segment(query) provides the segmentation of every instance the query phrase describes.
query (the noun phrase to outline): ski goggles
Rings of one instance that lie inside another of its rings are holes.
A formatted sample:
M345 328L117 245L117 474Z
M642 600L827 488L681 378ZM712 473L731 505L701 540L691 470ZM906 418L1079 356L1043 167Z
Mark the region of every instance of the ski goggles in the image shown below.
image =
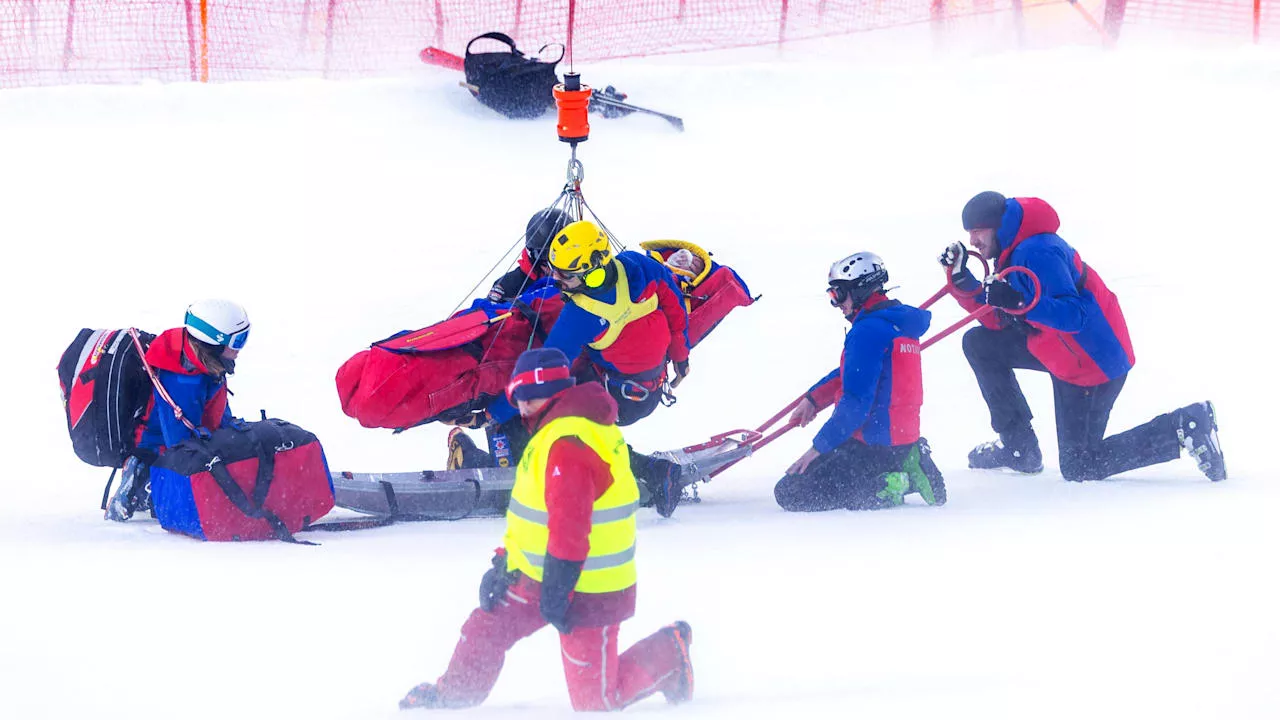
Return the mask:
M837 307L849 297L848 289L842 285L833 284L828 286L827 293L829 297L831 305Z
M185 325L198 330L208 337L214 339L217 344L238 351L245 346L251 328L247 326L243 329L228 336L200 318L188 312L185 318Z
M602 266L577 272L570 272L561 270L554 267L550 268L552 276L560 283L564 283L574 278L579 278L585 286L592 288L596 288L601 286L605 280L606 272L605 268Z
M246 327L245 329L231 335L226 345L231 348L238 351L242 349L245 345L251 328Z

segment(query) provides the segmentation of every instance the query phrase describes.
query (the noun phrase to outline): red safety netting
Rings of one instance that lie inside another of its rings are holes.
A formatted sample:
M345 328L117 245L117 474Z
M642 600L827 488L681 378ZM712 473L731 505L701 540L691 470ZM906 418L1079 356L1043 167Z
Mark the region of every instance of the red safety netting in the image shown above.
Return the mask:
M1137 26L1149 26L1181 31L1249 38L1253 38L1255 0L1129 0L1125 13L1125 24ZM1261 14L1260 33L1262 37L1276 38L1278 29L1276 16L1280 14L1280 4L1272 0L1264 0L1260 5Z
M1010 17L1020 10L1030 20L1056 17L1039 9L1054 7L1078 30L1083 20L1059 0L689 0L0 0L0 87L98 82L249 80L300 77L356 77L397 74L419 67L418 52L427 44L460 54L468 39L493 29L510 33L530 53L546 43L572 43L574 61L773 44L912 24L933 23L949 28L966 18ZM1099 22L1124 5L1124 23L1223 34L1251 41L1254 30L1252 0L1093 0ZM1261 38L1280 36L1280 0L1262 0Z

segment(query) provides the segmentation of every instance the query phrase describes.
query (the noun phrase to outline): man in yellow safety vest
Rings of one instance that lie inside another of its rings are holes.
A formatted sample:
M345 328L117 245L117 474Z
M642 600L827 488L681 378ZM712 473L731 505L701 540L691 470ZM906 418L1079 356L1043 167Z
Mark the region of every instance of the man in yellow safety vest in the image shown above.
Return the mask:
M467 707L482 703L496 683L507 651L519 641L550 623L559 631L566 679L574 710L617 710L659 691L673 704L692 698L693 676L689 653L691 627L682 620L662 628L619 655L616 638L620 623L634 615L636 582L635 546L639 493L625 440L617 426L617 404L599 383L575 384L566 354L555 348L539 348L521 354L506 393L533 435L520 460L508 510L506 536L480 586L480 607L467 619L447 671L434 683L421 683L400 702L401 709Z

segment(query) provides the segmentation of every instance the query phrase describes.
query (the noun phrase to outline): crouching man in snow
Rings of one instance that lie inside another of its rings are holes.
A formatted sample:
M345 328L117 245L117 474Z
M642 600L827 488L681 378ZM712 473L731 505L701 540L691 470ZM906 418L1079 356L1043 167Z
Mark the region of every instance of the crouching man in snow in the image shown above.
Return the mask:
M927 442L919 435L919 414L922 401L922 388L919 337L929 328L931 313L887 298L883 287L889 279L882 260L875 254L863 251L836 262L830 270L828 292L833 306L839 308L852 325L846 336L840 367L811 388L790 419L804 426L813 420L818 411L834 403L836 409L814 439L812 447L793 464L775 488L776 501L787 511L822 511L843 508L865 511L902 505L906 494L917 493L931 506L946 503L945 481L932 460Z
M1025 267L1038 278L1041 295L1038 303L1022 318L998 311L982 318L982 326L970 329L963 337L963 351L974 372L998 439L978 446L968 455L969 467L983 469L1007 468L1032 475L1043 470L1042 455L1032 424L1032 414L1013 371L1021 368L1049 373L1053 382L1060 471L1070 481L1099 480L1124 472L1177 459L1184 448L1211 481L1227 478L1213 403L1206 401L1186 406L1121 433L1105 437L1110 412L1136 359L1119 302L1097 272L1057 234L1061 221L1049 203L1037 198L1009 198L988 190L973 197L962 210L962 222L973 246L1000 271L1013 266ZM966 267L967 252L958 242L944 250L938 261L950 268L958 301L969 311L983 304L1003 309L1020 309L1035 296L1026 274L1013 272L1007 280L990 280L983 288ZM964 295L965 291L981 291L975 296Z
M572 706L579 711L617 710L659 691L673 704L692 698L693 676L689 653L691 627L683 621L664 627L618 655L617 636L620 623L634 615L636 586L636 513L639 497L627 446L617 426L617 404L600 383L576 384L563 351L545 347L521 354L506 393L533 435L520 460L508 511L505 538L480 586L480 607L467 619L447 670L436 682L416 685L399 704L401 708L456 708L477 705L486 698L497 681L507 651L519 641L551 623L560 634L563 663Z

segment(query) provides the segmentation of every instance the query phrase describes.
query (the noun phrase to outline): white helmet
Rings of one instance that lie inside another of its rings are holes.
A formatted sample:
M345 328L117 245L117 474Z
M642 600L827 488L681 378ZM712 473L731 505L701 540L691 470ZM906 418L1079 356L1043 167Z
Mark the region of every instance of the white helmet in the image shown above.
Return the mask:
M235 350L243 349L249 333L250 324L246 311L239 305L228 300L212 299L195 302L187 308L184 323L185 328L195 339L208 344L229 347Z
M868 252L859 252L836 262L832 265L829 273L828 282L833 304L837 305L852 295L855 299L855 305L859 305L875 292L881 290L888 281L888 275L882 259L878 255Z

